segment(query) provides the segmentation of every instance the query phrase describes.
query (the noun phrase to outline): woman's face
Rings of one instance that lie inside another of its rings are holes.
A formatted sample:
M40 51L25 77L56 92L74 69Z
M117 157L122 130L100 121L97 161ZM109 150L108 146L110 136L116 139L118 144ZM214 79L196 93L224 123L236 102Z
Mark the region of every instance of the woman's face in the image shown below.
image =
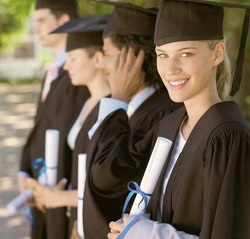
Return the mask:
M179 42L175 42L156 47L157 61L157 68L164 84L167 89L172 100L176 102L183 102L192 100L192 102L198 102L205 97L211 97L215 94L217 94L216 85L216 69L217 63L215 63L215 50L209 49L207 41L183 41Z
M70 76L72 84L77 86L80 85L88 85L88 81L89 82L94 79L92 78L94 77L97 70L94 65L93 57L90 57L87 51L83 49L77 49L67 52L67 60L64 66L64 69L67 70Z

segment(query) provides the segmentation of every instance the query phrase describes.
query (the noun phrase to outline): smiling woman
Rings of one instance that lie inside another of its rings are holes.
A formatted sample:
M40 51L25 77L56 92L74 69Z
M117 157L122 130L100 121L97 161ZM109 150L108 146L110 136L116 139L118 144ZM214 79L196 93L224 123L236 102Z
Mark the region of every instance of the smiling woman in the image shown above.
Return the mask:
M216 89L216 78L217 66L223 61L225 52L225 47L223 42L217 43L216 47L212 50L209 47L208 42L202 41L181 41L179 42L175 42L156 47L156 52L162 51L158 54L157 61L157 65L159 73L169 93L172 100L178 102L185 102L186 105L194 105L194 102L203 102L207 105L203 110L201 105L197 105L192 114L201 114L196 116L198 118L212 105L221 101L218 93Z
M249 204L250 196L250 159L250 129L237 104L232 101L224 101L229 94L233 96L239 89L247 34L249 25L250 11L250 6L197 0L162 0L158 14L154 39L156 46L158 71L173 101L184 103L184 107L164 118L157 130L153 134L153 138L162 137L169 139L173 144L152 195L147 212L150 216L143 216L133 221L134 215L129 218L125 216L123 221L110 222L111 231L108 235L108 239L119 238L142 238L146 239L157 238L195 239L242 238L249 238L250 208ZM240 8L246 9L239 52L234 76L232 82L231 73L226 57L226 48L223 39L223 19L224 11L223 7Z

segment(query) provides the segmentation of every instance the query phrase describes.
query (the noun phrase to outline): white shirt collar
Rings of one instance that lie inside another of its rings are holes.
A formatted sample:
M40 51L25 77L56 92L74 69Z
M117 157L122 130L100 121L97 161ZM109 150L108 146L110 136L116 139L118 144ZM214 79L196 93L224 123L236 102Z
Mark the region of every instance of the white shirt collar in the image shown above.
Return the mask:
M156 90L154 87L147 87L140 92L129 102L127 112L128 117L130 118L133 114L145 100L151 96Z
M53 56L53 62L59 67L63 66L66 61L66 51L64 48L61 52Z

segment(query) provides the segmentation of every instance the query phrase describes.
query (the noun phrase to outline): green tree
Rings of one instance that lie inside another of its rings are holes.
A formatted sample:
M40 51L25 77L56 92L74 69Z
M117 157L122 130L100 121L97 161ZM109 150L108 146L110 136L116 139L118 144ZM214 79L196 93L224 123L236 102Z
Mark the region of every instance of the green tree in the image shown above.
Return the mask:
M0 44L0 49L6 46L7 45L11 44L18 35L24 32L24 28L26 25L33 1L33 0L18 1L14 0L1 0L0 5L0 21L1 25Z

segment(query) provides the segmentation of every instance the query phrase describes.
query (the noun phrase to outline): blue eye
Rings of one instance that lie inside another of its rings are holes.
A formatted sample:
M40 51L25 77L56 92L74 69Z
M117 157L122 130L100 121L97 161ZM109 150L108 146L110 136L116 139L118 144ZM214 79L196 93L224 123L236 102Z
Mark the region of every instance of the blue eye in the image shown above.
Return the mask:
M162 58L168 58L168 55L163 53L159 53L161 54L157 54L157 57Z
M191 53L187 52L183 53L180 55L183 57L188 57L192 55Z

